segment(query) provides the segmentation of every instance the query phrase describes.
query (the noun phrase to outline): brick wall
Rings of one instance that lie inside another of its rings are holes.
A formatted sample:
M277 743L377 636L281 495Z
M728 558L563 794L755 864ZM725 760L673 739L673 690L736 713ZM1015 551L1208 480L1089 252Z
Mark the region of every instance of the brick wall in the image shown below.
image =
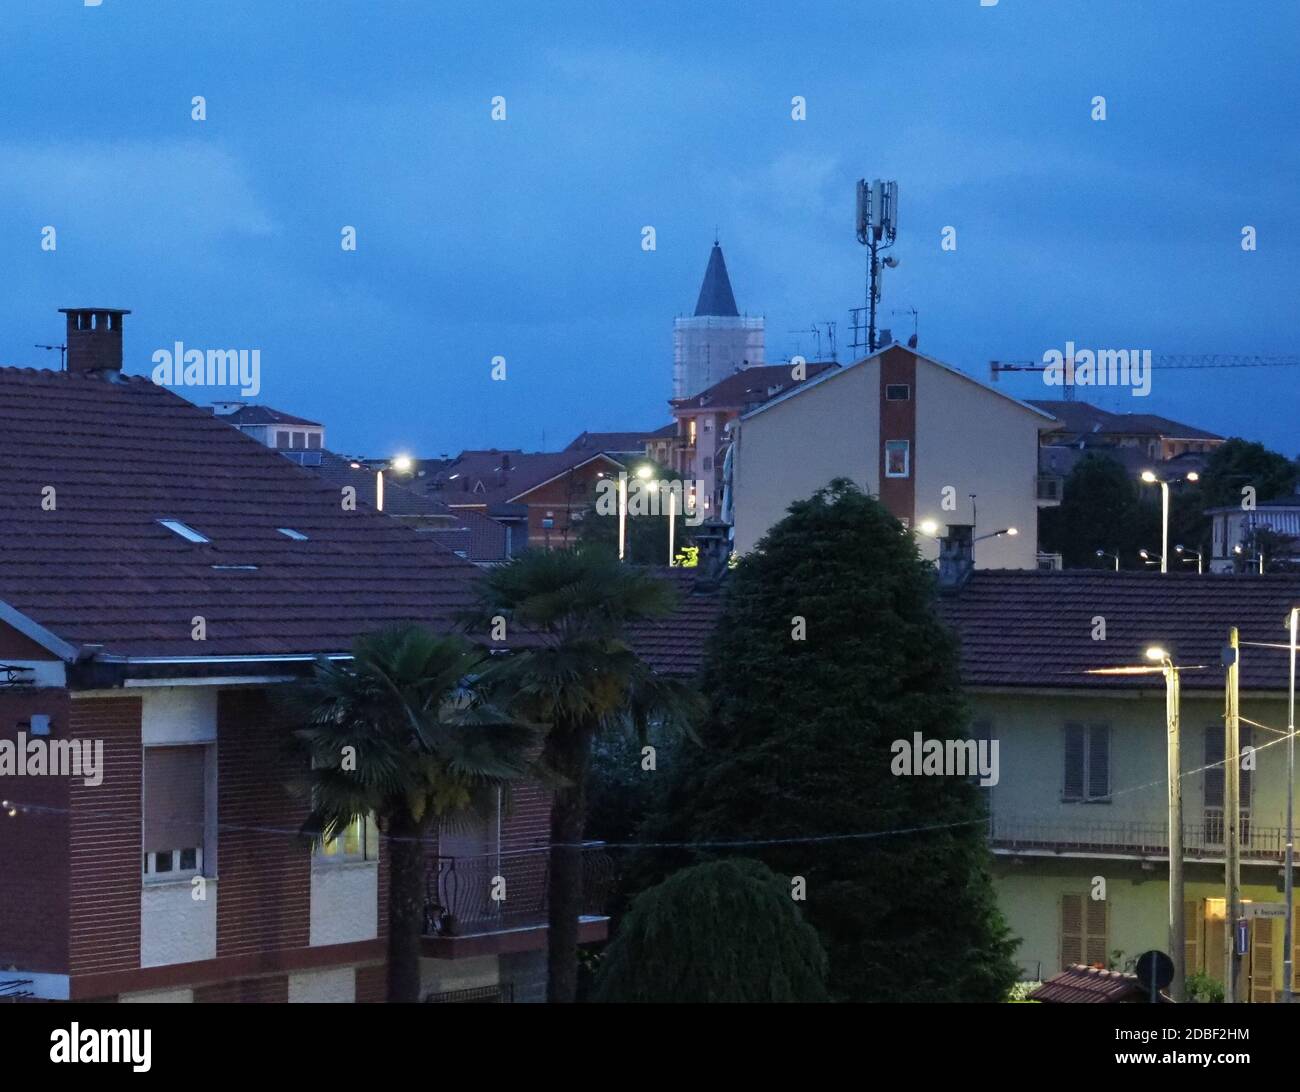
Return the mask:
M84 786L78 778L69 786L71 887L69 903L70 933L70 972L75 975L139 968L142 870L142 763L141 700L135 697L78 699L70 703L73 738L103 741L103 782L97 787Z
M387 971L386 963L372 966L356 967L355 999L357 1003L382 1003L386 1001L387 991L386 981Z
M218 840L217 958L270 949L308 947L310 924L310 853L308 843L279 830L296 831L306 812L305 806L292 798L286 785L297 769L289 750L290 732L273 710L265 692L257 690L222 691L218 700Z
M68 830L69 784L67 779L50 777L0 777L0 798L19 806L13 818L0 810L0 953L0 967L16 966L27 971L66 972L68 956L67 908L68 890ZM52 716L51 739L67 738L70 724L68 694L62 690L44 690L25 694L0 693L0 739L16 745L19 731L30 734L25 726L34 712Z
M259 978L236 980L195 988L193 999L195 1003L288 1003L288 975L278 975Z

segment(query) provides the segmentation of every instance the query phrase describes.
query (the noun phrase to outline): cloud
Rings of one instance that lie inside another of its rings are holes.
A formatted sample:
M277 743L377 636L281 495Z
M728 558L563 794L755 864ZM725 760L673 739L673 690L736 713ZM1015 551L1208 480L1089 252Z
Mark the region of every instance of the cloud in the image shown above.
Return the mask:
M101 142L34 144L0 143L0 207L29 214L44 223L90 238L121 235L124 227L155 238L207 241L227 235L266 236L277 230L242 163L228 152L196 142L105 141Z

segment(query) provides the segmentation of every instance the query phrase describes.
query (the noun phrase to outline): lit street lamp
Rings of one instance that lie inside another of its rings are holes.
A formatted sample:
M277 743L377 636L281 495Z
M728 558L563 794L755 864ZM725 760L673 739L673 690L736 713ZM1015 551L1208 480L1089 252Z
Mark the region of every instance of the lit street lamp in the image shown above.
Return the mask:
M1139 551L1139 557L1148 565L1160 564L1162 573L1166 570L1163 556L1159 555L1154 555L1144 548Z
M1168 533L1170 496L1169 491L1169 485L1184 480L1191 482L1199 481L1199 474L1193 471L1188 473L1185 478L1163 479L1158 478L1152 470L1142 472L1141 480L1149 484L1159 484L1161 488L1162 506L1162 553L1160 557L1161 573L1167 572L1167 565L1166 560L1169 548Z
M1098 549L1095 554L1099 559L1112 558L1114 562L1114 569L1117 573L1120 569L1120 558L1118 552L1110 553L1102 549Z
M1166 685L1166 701L1169 858L1168 939L1169 952L1174 964L1174 977L1171 983L1171 995L1176 1002L1184 999L1185 967L1184 873L1183 846L1183 810L1181 786L1180 694L1180 672L1184 670L1200 670L1203 666L1181 667L1175 665L1167 651L1158 645L1145 649L1145 657L1152 665L1096 669L1086 672L1093 675L1130 675L1163 674Z
M628 476L626 472L620 472L619 478L618 537L618 556L620 561L624 560L626 548L627 492L627 482ZM637 478L644 482L653 475L653 467L647 463L643 463L636 469L635 474Z
M1264 573L1265 558L1261 549L1257 554L1247 558L1245 557L1243 545L1240 543L1234 546L1234 553L1251 563L1258 563L1258 570L1261 575Z
M1197 565L1198 575L1203 574L1203 558L1201 552L1188 549L1181 545L1177 545L1174 550L1181 558L1184 563L1190 563L1194 560ZM1183 557L1184 553L1192 556Z

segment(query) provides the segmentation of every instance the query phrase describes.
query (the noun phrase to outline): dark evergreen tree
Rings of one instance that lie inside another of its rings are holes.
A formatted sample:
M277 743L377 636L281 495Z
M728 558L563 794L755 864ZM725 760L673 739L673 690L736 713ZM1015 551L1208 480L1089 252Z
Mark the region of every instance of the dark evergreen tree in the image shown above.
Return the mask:
M983 800L973 781L952 776L894 776L891 744L920 732L927 738L967 738L966 713L959 685L955 639L936 615L934 568L919 557L913 537L878 503L841 479L791 510L736 567L720 623L708 650L702 685L712 709L700 732L704 746L692 757L687 746L676 765L686 772L672 783L655 818L642 830L646 839L699 842L800 841L741 849L717 846L707 852L728 857L750 852L781 874L805 879L807 916L822 937L830 960L830 991L837 1000L999 1001L1018 975L1010 956L1016 947L997 908L990 878ZM683 861L681 855L657 857L648 867L661 873ZM902 830L876 837L839 837Z
M790 896L790 883L757 860L728 860L701 864L678 871L663 882L639 895L603 958L592 1000L605 1002L696 1003L729 1002L826 1002L826 956L815 929L810 926Z
M1114 564L1108 559L1099 561L1095 552L1120 553L1122 568L1144 568L1137 551L1144 548L1158 554L1161 542L1158 487L1150 487L1153 496L1145 497L1139 490L1139 485L1120 463L1103 454L1089 453L1077 463L1065 480L1061 506L1042 512L1040 537L1044 550L1061 554L1066 568L1095 568Z

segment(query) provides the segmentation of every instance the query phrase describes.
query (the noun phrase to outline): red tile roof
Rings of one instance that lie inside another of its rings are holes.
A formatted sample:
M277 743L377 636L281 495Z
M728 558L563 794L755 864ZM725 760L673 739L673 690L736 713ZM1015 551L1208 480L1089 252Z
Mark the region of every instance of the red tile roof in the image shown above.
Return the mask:
M220 420L235 426L243 426L269 424L284 424L321 427L320 423L288 414L263 405L244 405L230 413L214 413Z
M699 672L707 642L717 625L722 610L722 592L695 592L697 568L654 569L655 574L671 581L677 591L678 607L672 615L664 619L642 622L629 628L628 639L642 658L658 673L678 677L693 677Z
M1091 967L1079 964L1073 964L1027 995L1029 1000L1051 1003L1110 1003L1143 1002L1149 999L1148 991L1143 988L1134 974ZM1159 1001L1170 1004L1171 999L1162 993Z
M440 470L433 479L423 479L425 490L450 506L469 505L486 505L489 511L509 503L547 481L596 459L606 461L613 470L621 464L603 453L587 450L574 450L551 453L531 453L491 449L464 452Z
M654 432L646 431L598 432L583 432L572 441L564 450L568 452L579 451L591 453L610 453L615 454L644 453L646 438L653 436Z
M1058 420L1060 431L1080 436L1090 435L1107 436L1127 435L1200 440L1223 440L1221 436L1202 429L1153 414L1125 413L1113 413L1081 401L1029 399L1029 404L1053 415Z
M964 589L940 599L940 612L960 636L963 680L969 686L1110 689L1164 688L1160 675L1125 677L1087 675L1088 669L1145 664L1144 649L1156 643L1172 652L1178 664L1207 666L1207 670L1183 673L1183 689L1222 690L1224 677L1219 658L1231 625L1237 625L1242 641L1286 642L1284 621L1292 605L1300 605L1300 574L1217 574L1092 571L975 570ZM1287 686L1287 655L1282 651L1244 647L1242 654L1241 688L1276 691ZM1105 620L1105 640L1092 639L1098 618Z
M792 378L792 364L764 365L740 369L707 389L693 396L674 400L670 403L675 411L710 408L723 408L748 410L792 389L821 374L840 366L833 362L807 363L805 380L797 381Z
M341 509L339 489L146 378L123 377L120 382L41 370L0 367L0 601L73 645L103 643L108 653L142 656L205 656L345 651L356 633L411 619L444 626L467 600L476 569L426 538L362 504L352 513ZM181 521L208 537L209 543L193 544L158 523L164 517ZM206 618L207 641L191 640L193 617ZM41 507L48 487L55 490L53 511ZM277 529L290 528L309 537L295 542ZM255 570L216 567L253 565Z

